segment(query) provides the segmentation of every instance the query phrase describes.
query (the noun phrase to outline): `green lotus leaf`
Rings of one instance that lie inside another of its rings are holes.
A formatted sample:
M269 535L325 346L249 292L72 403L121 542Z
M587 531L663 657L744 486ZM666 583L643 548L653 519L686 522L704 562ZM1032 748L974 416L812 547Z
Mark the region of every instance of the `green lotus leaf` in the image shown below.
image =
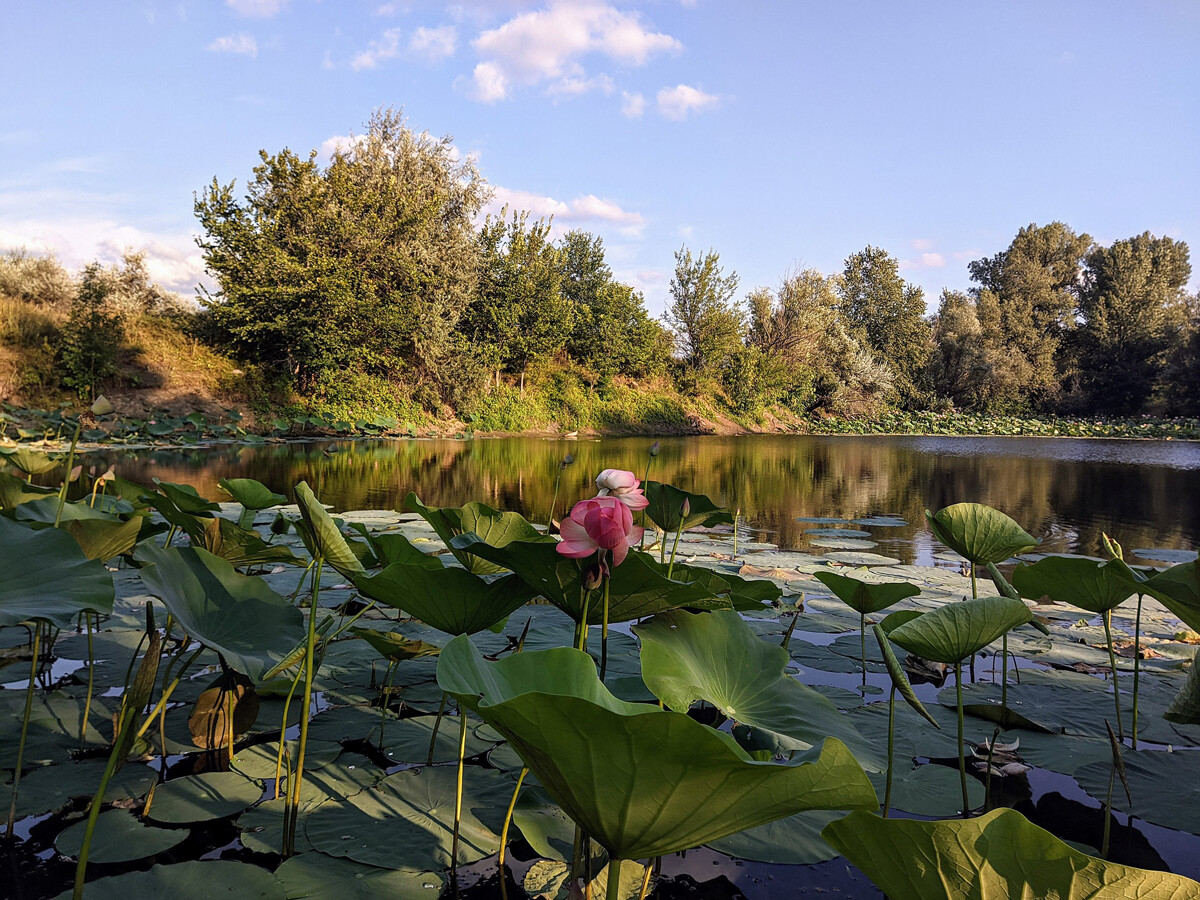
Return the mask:
M287 496L272 491L259 481L251 478L233 478L231 479L221 479L218 483L223 490L231 496L233 500L249 510L257 511L288 503Z
M459 535L474 534L483 544L494 547L505 547L515 541L532 542L553 542L553 538L541 533L518 513L496 510L482 503L472 502L458 508L447 507L441 508L425 506L414 492L406 496L405 507L426 520L463 566L476 575L495 574L504 571L504 567L479 554L469 552L452 542Z
M209 517L212 513L220 510L220 505L201 497L196 489L189 485L164 482L156 478L154 482L160 492L168 498L181 512L191 515L203 517Z
M876 613L905 599L920 593L920 588L907 582L891 582L871 583L832 572L822 571L814 574L815 578L823 583L844 603L854 611L864 615Z
M925 510L926 518L935 537L948 547L975 564L999 563L1036 546L1040 541L1029 534L1008 516L988 506L975 503L959 503L944 508L935 513Z
M401 610L435 628L453 635L472 634L491 627L534 597L534 591L520 577L510 574L490 583L464 569L445 567L436 569L401 562L392 564L375 576L359 575L353 581L361 594Z
M829 822L844 817L845 811L814 810L800 813L733 834L709 843L712 849L742 859L773 864L810 865L832 859L838 855L819 834Z
M302 561L284 544L268 544L254 531L246 529L227 519L214 518L206 521L198 538L193 538L193 545L204 549L211 553L228 561L235 567L244 567L269 563L301 565Z
M249 900L286 900L284 889L271 872L257 865L227 860L202 860L155 866L147 871L137 871L87 882L85 890L86 900L129 900L133 898L153 898L157 900L194 900L198 895L208 898L226 896ZM54 900L70 900L73 892L68 889Z
M62 522L60 527L74 538L89 559L104 561L131 552L139 539L145 520L142 516L135 516L125 521L104 521L92 519L76 519Z
M301 534L313 559L321 558L346 578L352 578L365 573L365 569L324 507L317 499L306 482L300 482L295 489L295 494L305 528Z
M714 596L704 584L668 580L661 566L645 553L631 551L621 565L612 568L610 587L609 623L620 623L682 607L701 609L731 609L731 600ZM453 539L454 546L492 561L516 574L538 594L556 606L577 622L582 618L581 571L577 561L564 557L556 551L556 541L515 541L503 547L494 547L481 541L474 535L465 534ZM594 592L588 607L588 624L595 625L602 623L602 606L598 593Z
M736 611L762 611L765 605L782 597L782 589L769 579L749 579L724 571L718 572L702 566L692 566L676 563L672 571L673 580L703 584L714 597L727 597ZM648 563L656 565L665 577L667 568L647 558Z
M87 558L75 540L62 530L51 528L35 531L0 516L0 628L31 620L47 621L61 628L69 628L84 611L111 614L115 595L112 576L100 561Z
M858 811L826 827L821 834L890 897L900 900L955 900L996 897L1015 898L1034 897L1046 900L1185 900L1200 893L1200 884L1176 874L1138 869L1089 857L1010 809L999 809L975 819L932 821L884 819Z
M413 640L395 632L362 627L355 627L350 630L369 644L382 656L390 661L396 662L439 654L439 648L419 640Z
M711 527L720 524L733 524L734 514L727 509L718 506L707 496L681 490L671 485L654 481L646 481L642 486L649 504L646 510L647 516L661 529L666 532L684 531L697 526ZM688 503L689 511L687 517L680 515L685 499Z
M1143 589L1161 602L1169 610L1192 629L1200 632L1200 560L1173 566L1155 575L1145 582Z
M952 664L976 653L1013 628L1031 621L1032 615L1023 602L1001 597L985 597L972 600L948 603L896 627L889 635L890 641L926 660Z
M919 700L902 666L893 651L886 632L880 624L873 625L873 631L894 688L898 691L912 709L936 727L941 729L938 723Z
M1167 720L1180 724L1200 725L1200 649L1195 658L1189 671L1187 680L1163 715Z
M29 483L23 479L6 472L0 472L0 508L9 510L28 502L44 499L49 496L54 496L58 493L52 488L35 485Z
M718 611L694 614L682 610L661 614L633 628L642 641L641 662L642 677L648 688L672 710L685 713L695 701L704 700L714 705L729 718L754 730L754 747L783 753L810 749L831 736L852 748L861 763L876 768L881 767L861 735L826 697L787 674L788 652L778 645L763 642L736 611Z
M1116 607L1134 593L1131 584L1118 568L1083 557L1048 556L1031 565L1021 564L1014 569L1011 577L1012 585L1024 598L1037 600L1045 595L1055 602L1069 604L1096 614L1101 614Z
M382 869L316 852L307 852L288 859L275 870L275 876L283 886L289 900L327 900L333 896L342 900L437 900L442 888L442 876L431 871Z
M137 819L129 810L111 809L101 813L97 819L89 851L89 863L116 863L142 859L167 851L191 836L187 829L167 829L150 826ZM60 832L55 839L55 846L59 853L72 857L77 857L83 844L86 821L80 821Z
M64 807L75 798L90 798L94 796L106 766L105 759L89 759L39 767L24 775L21 782L16 814L21 817L54 812ZM105 793L106 802L140 799L157 782L157 773L147 766L131 764L124 767L111 778ZM78 728L73 741L67 736L64 742L72 750L78 750ZM68 751L64 748L64 758ZM15 724L20 727L19 719Z
M1200 785L1195 776L1195 762L1188 749L1166 752L1158 750L1131 750L1125 746L1122 750L1122 762L1132 802L1123 789L1119 778L1115 781L1111 802L1113 809L1163 827L1200 835ZM1112 757L1107 760L1088 763L1075 769L1074 778L1092 798L1105 802L1110 781L1114 774Z
M211 772L172 779L161 784L156 788L154 800L146 816L154 821L171 824L184 824L221 819L238 814L252 805L262 797L262 783L251 780L236 772Z
M494 663L487 663L463 636L446 645L438 661L438 684L507 738L549 795L615 859L644 858L672 853L808 809L877 808L874 789L846 746L832 737L793 766L754 762L729 735L702 725L685 714L617 700L600 682L591 656L570 648L515 654Z
M44 474L53 470L63 462L62 457L54 457L27 447L18 447L14 449L4 449L0 451L5 461L18 470L28 475L37 475Z
M374 534L362 523L351 523L350 528L356 531L364 537L379 565L385 568L394 563L400 562L432 569L440 569L444 566L436 556L424 553L412 544L406 536L397 533L381 534Z
M144 547L139 550L140 558L148 564L142 569L141 577L152 593L161 598L184 632L221 654L232 667L255 680L286 656L304 639L304 618L301 612L272 590L261 578L241 575L230 563L199 548L173 549Z

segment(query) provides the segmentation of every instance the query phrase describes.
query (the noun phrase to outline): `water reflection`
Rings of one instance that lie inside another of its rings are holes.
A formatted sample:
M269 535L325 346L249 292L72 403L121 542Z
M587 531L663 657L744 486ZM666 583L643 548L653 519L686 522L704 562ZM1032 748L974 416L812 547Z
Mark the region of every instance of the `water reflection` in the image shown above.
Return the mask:
M764 538L791 547L808 547L801 516L858 517L894 513L909 523L906 527L870 529L882 552L910 561L924 556L931 542L923 526L923 510L965 500L983 502L1005 511L1054 550L1100 554L1102 532L1114 535L1127 547L1196 547L1200 533L1200 444L1088 440L915 437L812 437L765 435L663 439L651 475L742 510L745 521ZM457 505L474 498L544 520L549 508L558 463L568 451L577 461L564 471L559 506L590 494L595 473L608 466L644 473L651 438L580 440L510 438L468 441L419 440L340 442L331 454L327 442L158 451L103 451L94 455L96 464L115 462L122 476L148 483L152 477L194 484L207 497L222 498L216 482L225 477L250 476L285 494L305 479L336 509L397 508L411 489L432 505Z

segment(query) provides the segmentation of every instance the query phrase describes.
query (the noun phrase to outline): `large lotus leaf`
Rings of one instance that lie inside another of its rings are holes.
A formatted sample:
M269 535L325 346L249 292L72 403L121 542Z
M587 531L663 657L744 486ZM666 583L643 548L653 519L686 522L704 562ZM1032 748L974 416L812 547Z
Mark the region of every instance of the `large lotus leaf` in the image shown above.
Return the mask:
M866 615L878 612L902 600L920 593L920 588L906 582L882 582L870 583L836 573L823 571L814 573L814 577L826 586L844 603L856 612Z
M228 561L235 567L245 567L269 563L300 565L302 561L284 544L268 544L256 532L246 529L227 519L213 518L205 522L199 540L193 539L193 544Z
M275 870L275 876L284 887L288 900L327 900L335 897L339 900L437 900L442 888L442 876L430 871L383 869L316 852L306 852L288 859Z
M944 508L935 513L925 510L926 518L935 537L945 545L977 565L985 565L989 562L999 563L1036 546L1040 541L1027 533L1010 517L988 506L975 503L959 503Z
M58 493L52 488L33 485L23 479L6 472L0 472L0 508L9 510L28 502L40 500Z
M199 495L198 491L190 485L165 482L161 481L156 478L155 483L161 493L167 497L181 512L191 515L206 517L220 510L219 504L208 500Z
M366 641L382 656L392 662L397 662L435 655L440 651L438 647L419 640L413 640L395 632L361 627L355 627L351 629L354 634Z
M359 575L353 581L363 595L401 610L435 628L450 634L471 634L491 627L534 597L534 590L516 575L508 575L494 581L488 582L464 569L446 567L435 569L400 562L392 564L374 576Z
M975 900L987 898L1036 898L1047 900L1183 900L1198 896L1200 884L1175 874L1144 870L1092 858L1074 849L1012 809L998 809L974 819L933 821L886 819L858 812L827 826L822 835L889 896L901 900Z
M305 528L303 534L312 557L322 559L345 577L351 578L365 573L365 569L324 507L317 499L306 482L300 482L295 489L295 494Z
M463 636L444 647L438 665L438 684L507 738L550 796L615 858L643 858L676 852L779 818L810 809L876 808L874 789L848 749L837 739L826 739L821 752L807 751L805 761L790 765L754 762L730 736L701 724L685 714L618 700L600 682L591 656L570 648L515 654L494 663L487 663Z
M924 659L949 664L955 663L979 651L1011 629L1031 621L1032 615L1023 602L1001 597L984 597L978 599L952 602L914 618L891 631L889 635L890 641Z
M53 470L66 460L61 456L54 456L26 447L18 447L14 449L4 449L0 450L5 461L18 470L28 475L37 475L44 474Z
M228 860L202 860L155 866L147 871L132 872L87 882L84 894L87 900L129 900L133 898L153 898L157 900L195 900L199 896L206 898L230 897L240 900L287 900L283 887L269 870L256 865ZM54 900L70 900L73 892L68 889Z
M288 503L287 497L272 491L259 481L251 478L233 478L231 479L221 479L218 483L220 487L247 510L257 511Z
M382 868L417 868L435 870L450 865L456 789L456 766L434 766L400 771L350 798L323 803L307 815L303 830L315 850ZM498 771L471 766L465 770L458 862L465 865L493 855L499 848L499 834L513 787L512 779Z
M74 539L62 530L50 528L36 531L0 517L0 627L18 624L28 620L46 620L61 628L69 628L83 611L111 614L115 593L112 576L100 561L88 559Z
M1150 578L1144 585L1145 591L1155 597L1175 615L1192 629L1200 632L1200 560L1173 566Z
M1200 725L1200 649L1195 658L1189 671L1187 680L1163 715L1167 720L1180 724Z
M107 498L109 502L92 506L88 500L83 500L60 504L59 498L55 495L21 504L15 511L14 518L19 521L53 524L57 521L93 520L114 523L122 521L117 512L129 513L133 511L132 507L122 501Z
M1072 605L1096 614L1101 614L1116 607L1133 593L1130 582L1116 567L1081 557L1048 556L1031 565L1020 564L1012 571L1011 583L1023 597L1035 600L1047 595L1052 601Z
M63 522L60 527L72 536L89 559L105 561L132 551L139 538L145 519L139 515L124 521L119 520L114 522L91 519L78 519Z
M159 513L162 518L170 525L178 529L195 541L202 540L203 528L204 524L202 519L211 517L211 513L206 511L202 514L196 514L185 511L177 506L171 498L164 493L152 492L144 495L147 504Z
M747 579L725 571L718 572L702 566L692 566L676 563L672 571L672 580L703 584L713 596L728 598L734 609L741 611L762 611L765 605L782 597L782 589L772 581L765 579ZM647 558L648 563L657 566L665 577L667 568Z
M191 835L187 829L167 829L150 826L137 819L129 810L111 809L99 814L89 851L89 863L118 863L141 859L164 852L181 843ZM59 853L77 858L83 844L86 821L80 821L60 832L55 839L55 846Z
M90 798L94 796L107 764L106 759L92 759L39 767L24 775L21 781L16 814L21 817L54 812L64 807L75 798ZM129 764L112 776L105 793L105 800L110 803L122 800L135 800L144 796L157 780L157 773L148 766ZM71 749L78 749L78 735L76 731Z
M444 564L435 556L425 553L413 545L405 535L397 533L374 534L361 522L350 523L350 528L362 535L366 540L379 565L385 568L394 563L400 562L432 569L442 569Z
M1196 777L1196 762L1190 750L1167 752L1159 750L1131 750L1123 747L1122 759L1132 801L1131 806L1118 778L1114 783L1112 802L1113 808L1157 825L1200 835L1200 782ZM1090 763L1077 768L1073 774L1080 786L1095 799L1104 802L1114 767L1110 760Z
M32 699L23 763L27 766L46 765L68 760L81 749L80 735L84 717L84 699L65 696L61 691L36 694ZM88 710L83 749L96 750L108 747L112 732L112 709L106 706L106 702L95 698ZM24 709L24 691L2 690L0 700L7 701L0 709L0 734L12 736L21 732ZM17 739L0 740L0 768L14 768L18 751Z
M304 637L304 618L301 612L276 593L259 577L241 575L230 563L199 548L174 549L144 548L141 556L148 564L141 572L142 579L152 592L163 600L183 631L224 656L227 663L240 672L256 680L295 648Z
M242 812L262 797L262 783L246 778L237 772L212 772L172 779L158 786L148 816L155 821L171 824L183 824L221 819Z
M763 642L737 612L721 611L693 614L681 610L659 615L633 628L642 641L641 664L643 681L670 709L685 713L696 700L705 700L720 709L726 716L755 730L755 748L766 742L775 753L810 749L831 736L848 745L865 765L880 766L862 736L826 697L787 674L788 652L780 646Z
M621 565L613 567L610 584L609 624L627 621L682 607L701 609L731 609L730 599L714 597L705 584L667 579L663 570L648 554L632 551ZM555 549L556 541L540 542L515 541L503 547L493 547L479 540L473 535L462 535L452 540L456 548L482 556L515 573L541 596L562 610L576 622L582 618L581 571L577 562L562 556ZM603 616L599 592L594 591L588 609L588 625L602 624Z
M414 492L406 496L405 508L418 514L426 520L463 566L476 575L487 575L504 571L504 567L479 554L475 554L453 544L453 540L457 535L473 534L484 544L494 547L505 547L515 541L532 542L542 541L553 542L553 539L541 533L519 514L511 511L500 511L478 502L471 502L459 508L446 507L440 508L425 506Z
M711 527L720 524L733 524L734 514L727 509L716 505L706 495L689 493L668 484L647 480L643 485L645 495L649 503L646 509L647 516L660 528L667 532L684 531L697 526ZM689 507L688 516L681 516L682 507L685 499Z
M809 865L832 859L838 855L821 836L822 829L831 822L844 816L844 811L815 810L800 813L730 835L708 844L712 849L741 859L774 864Z

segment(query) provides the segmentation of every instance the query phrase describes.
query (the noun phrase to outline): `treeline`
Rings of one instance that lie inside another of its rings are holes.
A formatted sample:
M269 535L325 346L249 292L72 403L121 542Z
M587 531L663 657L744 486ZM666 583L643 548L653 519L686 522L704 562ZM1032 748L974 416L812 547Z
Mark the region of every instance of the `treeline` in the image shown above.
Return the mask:
M550 222L508 209L479 221L489 190L471 157L461 158L449 140L412 131L398 112L384 110L325 166L287 150L262 156L245 188L215 180L195 198L204 260L217 285L185 327L246 366L244 390L252 398L340 411L372 408L400 415L457 416L469 422L498 395L525 397L526 384L603 398L637 384L641 395L688 397L712 412L756 419L769 410L803 416L875 417L888 409L1006 414L1200 414L1200 299L1185 292L1191 270L1186 243L1147 233L1104 246L1058 222L1022 228L1005 251L970 263L971 290L943 292L931 316L922 289L902 279L896 257L870 246L847 257L842 272L793 271L776 286L743 291L737 274L724 268L716 251L678 250L664 321L651 317L639 292L615 278L600 237L576 229L554 239ZM112 299L153 307L138 259L119 270L89 269L70 306L75 344L118 333L124 314ZM68 384L87 394L104 373L105 345L77 359Z

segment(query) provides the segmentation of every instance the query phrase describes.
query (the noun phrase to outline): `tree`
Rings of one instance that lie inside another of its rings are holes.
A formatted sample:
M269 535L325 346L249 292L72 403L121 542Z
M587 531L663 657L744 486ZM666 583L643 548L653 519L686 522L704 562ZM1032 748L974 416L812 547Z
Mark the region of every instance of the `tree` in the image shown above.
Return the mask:
M303 390L334 380L346 370L383 374L405 373L416 382L432 381L441 388L454 381L461 347L454 330L474 291L478 268L473 219L487 196L486 185L470 158L457 159L450 137L437 138L410 130L400 111L376 110L365 134L336 152L326 169L317 164L315 150L305 160L286 149L272 156L263 150L243 200L234 197L235 181L224 186L216 180L196 199L195 211L206 234L197 241L220 291L201 294L218 339L243 358L283 375Z
M1077 334L1076 346L1081 389L1093 409L1129 415L1140 411L1159 383L1188 320L1184 288L1191 273L1188 244L1148 233L1115 242L1109 247L1096 247L1087 256L1083 284L1079 294L1079 313L1082 323Z
M119 352L124 340L124 319L121 309L114 301L114 290L109 273L98 263L93 263L84 268L76 295L72 302L68 319L61 332L61 352L64 371L63 382L89 400L94 400L98 383L116 373Z
M1087 234L1077 234L1062 222L1054 222L1045 226L1030 225L1019 230L1007 250L993 256L971 262L968 267L972 278L978 285L974 292L991 291L996 297L998 316L986 327L999 343L1005 356L1026 373L1027 381L1020 393L1020 402L1043 407L1051 407L1061 396L1064 362L1059 352L1065 334L1075 327L1074 317L1084 258L1093 242Z
M923 292L919 287L904 282L898 271L898 261L882 249L870 246L846 259L842 280L838 288L840 316L850 332L895 373L895 384L902 403L908 406L916 405L921 399L920 379L930 351L930 325L924 320L925 308Z
M476 345L486 348L485 352L496 365L520 374L523 390L525 373L531 363L554 355L564 348L572 328L572 308L562 294L563 276L560 251L549 241L550 222L545 220L528 223L528 213L513 213L510 221L506 206L498 216L488 216L479 234L480 271L477 295L464 321L465 331Z
M996 412L1012 411L1021 405L1030 369L1024 357L1013 358L1007 355L999 338L999 299L993 291L983 289L973 298L959 291L944 290L933 323L933 349L928 362L927 379L936 394L950 399L958 407L975 411Z
M675 253L676 268L670 286L671 302L666 314L666 321L675 334L677 348L687 366L695 372L710 373L715 371L741 348L743 325L742 313L732 301L740 280L736 273L724 274L719 264L719 256L713 249L696 259L686 246Z

